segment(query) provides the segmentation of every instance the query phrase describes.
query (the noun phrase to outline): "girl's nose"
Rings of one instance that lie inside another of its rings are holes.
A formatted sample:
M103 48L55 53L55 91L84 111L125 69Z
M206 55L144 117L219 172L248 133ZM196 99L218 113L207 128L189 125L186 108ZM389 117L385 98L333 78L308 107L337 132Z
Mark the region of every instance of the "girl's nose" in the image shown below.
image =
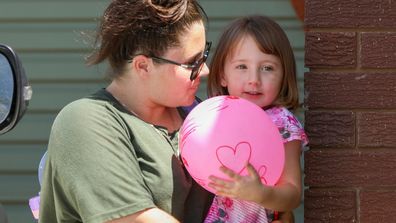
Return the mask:
M261 79L259 73L260 72L254 71L253 71L249 73L248 78L248 84L251 85L260 85L261 83Z

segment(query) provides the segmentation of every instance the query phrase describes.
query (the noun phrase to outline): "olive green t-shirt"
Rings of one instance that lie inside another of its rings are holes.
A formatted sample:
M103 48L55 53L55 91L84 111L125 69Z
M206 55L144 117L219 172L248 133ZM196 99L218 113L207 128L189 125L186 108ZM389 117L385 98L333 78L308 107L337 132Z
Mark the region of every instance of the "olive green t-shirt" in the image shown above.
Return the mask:
M41 200L39 222L45 223L64 222L85 222L90 223L103 222L129 215L148 208L157 207L172 215L181 221L188 223L193 222L202 222L210 202L210 195L195 183L185 170L178 157L178 132L169 134L165 129L145 122L131 114L109 93L103 89L92 96L75 101L66 106L58 115L52 127L48 148L48 155L40 194Z

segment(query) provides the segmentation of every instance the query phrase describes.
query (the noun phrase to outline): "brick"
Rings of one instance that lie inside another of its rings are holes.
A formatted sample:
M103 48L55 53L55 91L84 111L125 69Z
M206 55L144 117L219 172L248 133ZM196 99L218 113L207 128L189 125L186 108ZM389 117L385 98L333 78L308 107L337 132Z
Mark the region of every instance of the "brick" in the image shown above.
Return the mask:
M359 148L396 148L396 138L394 134L396 131L396 112L366 112L357 114L357 128L358 142L357 144Z
M356 35L354 32L339 32L335 33L329 32L306 32L305 62L305 66L313 68L316 67L343 67L347 68L356 67L357 44Z
M362 33L361 38L361 66L364 68L396 68L396 32L381 32L379 33Z
M305 212L304 221L306 223L325 223L330 222L334 223L349 222L356 222L356 210L357 206L356 201L356 192L353 190L336 190L314 189L307 189L304 194L304 214Z
M392 109L396 107L396 73L314 73L310 72L305 74L305 106L309 109L318 108L335 109L333 108L342 109Z
M362 150L324 149L320 150L316 149L312 149L305 152L304 156L305 168L304 166L305 177L304 181L306 186L315 187L354 187L375 186L379 185L386 186L396 186L396 152L392 150L378 150L374 149L368 150Z
M309 139L309 144L310 148L321 147L330 147L334 148L338 147L347 148L353 148L355 145L355 116L353 112L347 111L313 111L309 110L305 112L305 129Z
M395 210L396 204L396 192L393 190L362 190L360 193L360 223L370 223L374 222L379 223L384 223L393 222L396 218L396 214Z
M390 0L378 0L374 1L370 0L325 0L327 1L319 0L307 0L305 6L305 26L308 28L337 28L335 27L344 28L396 28L396 5L394 1Z

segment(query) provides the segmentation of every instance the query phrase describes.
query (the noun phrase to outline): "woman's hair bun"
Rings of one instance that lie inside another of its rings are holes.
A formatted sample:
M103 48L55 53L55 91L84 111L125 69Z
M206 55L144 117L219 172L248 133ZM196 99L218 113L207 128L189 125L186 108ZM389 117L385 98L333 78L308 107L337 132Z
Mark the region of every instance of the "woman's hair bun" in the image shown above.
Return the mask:
M169 23L174 23L181 19L185 13L187 9L188 4L188 0L147 0L149 5L154 11L156 15L156 17L162 21Z

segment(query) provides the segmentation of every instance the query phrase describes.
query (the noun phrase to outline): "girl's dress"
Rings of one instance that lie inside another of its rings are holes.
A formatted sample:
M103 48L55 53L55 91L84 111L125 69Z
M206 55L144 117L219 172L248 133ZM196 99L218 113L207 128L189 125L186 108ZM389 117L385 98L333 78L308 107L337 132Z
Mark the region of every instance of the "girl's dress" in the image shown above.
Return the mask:
M215 197L211 206L208 214L204 222L207 223L265 223L273 221L273 211L267 210L263 207L253 202L227 198L228 197L215 196ZM308 142L307 137L302 126L295 116L287 109L283 107L273 107L265 110L267 113L278 128L284 143L286 143L295 140L302 140L302 149Z

